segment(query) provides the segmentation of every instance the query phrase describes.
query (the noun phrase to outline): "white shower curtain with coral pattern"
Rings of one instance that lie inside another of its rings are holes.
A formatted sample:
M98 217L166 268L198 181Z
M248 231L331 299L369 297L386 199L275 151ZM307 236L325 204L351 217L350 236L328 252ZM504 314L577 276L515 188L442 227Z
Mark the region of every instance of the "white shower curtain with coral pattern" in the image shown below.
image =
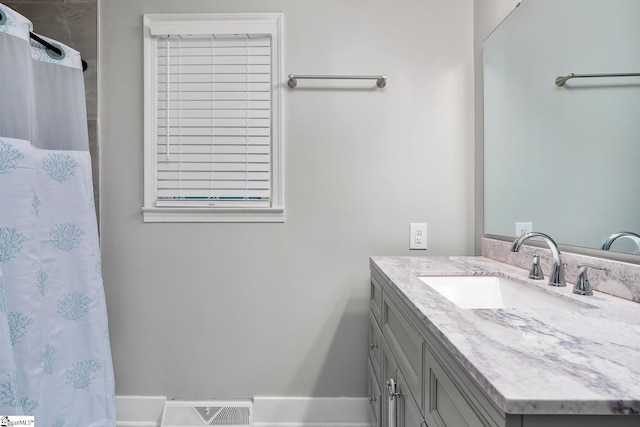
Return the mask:
M35 426L91 427L115 425L114 379L109 340L106 307L101 275L99 243L93 193L82 69L79 52L50 39L40 36L63 51L62 56L51 52L30 39L31 22L0 3L0 415L27 415L35 417Z

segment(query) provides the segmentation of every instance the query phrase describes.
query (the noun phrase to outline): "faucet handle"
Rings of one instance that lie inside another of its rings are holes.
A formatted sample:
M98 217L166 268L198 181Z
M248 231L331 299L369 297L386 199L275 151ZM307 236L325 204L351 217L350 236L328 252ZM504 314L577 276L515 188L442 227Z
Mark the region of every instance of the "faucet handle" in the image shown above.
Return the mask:
M538 253L532 252L526 252L526 254L533 257L533 261L529 273L529 278L536 280L544 280L544 275L541 268L540 263L540 257Z
M589 268L601 271L607 271L604 267L596 265L590 264L578 264L579 271L578 276L573 288L573 293L581 295L593 295L592 288L588 279L587 272Z

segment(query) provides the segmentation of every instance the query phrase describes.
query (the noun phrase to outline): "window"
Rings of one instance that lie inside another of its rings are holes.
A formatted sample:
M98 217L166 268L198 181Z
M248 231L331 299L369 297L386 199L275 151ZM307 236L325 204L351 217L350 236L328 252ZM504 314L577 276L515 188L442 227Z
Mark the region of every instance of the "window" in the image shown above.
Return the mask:
M145 86L145 153L143 218L145 222L284 222L281 120L280 108L282 86L280 78L282 14L149 14L144 16Z

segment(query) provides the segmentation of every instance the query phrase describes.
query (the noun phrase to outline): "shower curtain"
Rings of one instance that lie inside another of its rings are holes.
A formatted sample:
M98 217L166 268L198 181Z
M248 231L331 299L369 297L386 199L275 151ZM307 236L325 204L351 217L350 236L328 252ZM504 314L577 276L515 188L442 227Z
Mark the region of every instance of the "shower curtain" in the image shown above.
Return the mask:
M37 426L95 427L115 425L115 407L114 384L104 292L102 285L99 244L92 185L91 161L88 149L88 137L82 67L79 53L53 40L39 36L62 50L62 55L56 55L31 39L32 22L0 3L0 415L33 415Z

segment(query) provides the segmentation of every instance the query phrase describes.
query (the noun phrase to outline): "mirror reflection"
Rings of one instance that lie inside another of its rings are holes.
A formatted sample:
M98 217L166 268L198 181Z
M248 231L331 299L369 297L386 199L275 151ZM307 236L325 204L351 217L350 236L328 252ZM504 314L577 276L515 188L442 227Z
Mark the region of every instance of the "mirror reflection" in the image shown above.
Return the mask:
M529 230L546 232L561 244L640 254L640 166L640 76L583 77L567 79L562 86L556 85L556 78L576 74L640 74L640 0L524 0L484 42L485 142L485 234L513 237Z

